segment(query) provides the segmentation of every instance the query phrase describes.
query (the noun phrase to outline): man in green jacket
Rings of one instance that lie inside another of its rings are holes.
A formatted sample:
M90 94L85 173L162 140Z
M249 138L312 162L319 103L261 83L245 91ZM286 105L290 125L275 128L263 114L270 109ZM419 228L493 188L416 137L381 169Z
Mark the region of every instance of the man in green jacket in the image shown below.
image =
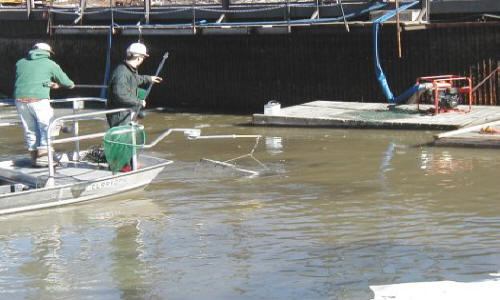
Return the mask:
M149 83L159 83L163 80L161 77L146 75L139 75L137 69L143 62L145 58L149 56L145 45L141 43L133 43L127 48L125 61L116 67L112 74L108 90L108 96L107 107L111 109L116 108L132 108L135 112L141 107L146 107L146 101L138 99L138 87L143 86ZM126 125L130 123L132 118L129 112L119 112L106 115L110 127Z
M54 53L49 45L45 43L37 43L28 53L27 57L19 60L16 64L16 76L13 96L16 101L16 105L24 130L26 146L30 153L33 166L37 166L37 158L47 154L47 130L54 113L49 101L50 95L50 89L56 89L60 87L74 88L74 83L62 70L59 65L50 59L50 55Z

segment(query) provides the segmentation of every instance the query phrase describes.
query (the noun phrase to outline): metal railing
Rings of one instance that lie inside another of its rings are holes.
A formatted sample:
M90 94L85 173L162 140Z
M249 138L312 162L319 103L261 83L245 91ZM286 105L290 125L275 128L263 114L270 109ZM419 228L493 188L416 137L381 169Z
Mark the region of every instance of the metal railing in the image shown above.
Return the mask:
M63 2L61 1L47 2L37 10L43 10L44 17L47 21L47 30L50 34L54 28L58 33L72 29L84 29L88 31L93 31L95 26L91 23L83 25L83 19L98 15L105 18L110 17L110 24L115 24L118 16L131 15L136 15L143 24L134 27L130 26L122 26L121 30L127 29L146 30L152 16L156 18L155 24L159 25L158 18L165 20L168 16L177 15L173 19L182 18L181 24L169 22L170 25L185 26L192 20L193 34L197 27L203 28L213 26L217 27L221 23L235 23L238 18L243 24L231 24L240 26L281 25L308 26L312 19L314 24L319 23L331 24L342 23L348 28L347 19L354 19L371 11L381 9L385 6L391 7L395 4L388 1L380 1L375 4L370 0L235 0L166 0L162 1L142 0L116 0L104 1L72 0ZM72 24L54 25L53 20L55 15L61 15L65 18L74 18L73 25L84 26L84 28L71 28ZM19 6L26 9L27 17L35 10L34 0L26 0L25 5ZM427 0L420 0L422 11L426 11L425 15L428 16L428 9ZM262 20L262 13L274 24L261 23L256 20ZM250 16L256 21L246 20ZM119 26L110 25L115 29L119 29ZM423 12L418 21L422 21ZM355 7L347 10L347 6ZM301 10L300 14L294 10ZM99 28L100 31L107 28ZM158 30L163 28L152 28ZM231 16L230 20L226 16Z
M51 121L48 127L48 132L51 133L54 131L55 127L62 123L62 121L69 120L73 122L73 137L58 139L53 139L50 133L47 136L47 147L48 163L49 177L46 186L53 186L54 182L55 168L54 169L53 145L71 142L75 142L74 155L73 160L78 161L80 160L80 141L83 140L99 138L104 136L107 132L101 132L83 135L79 135L79 121L86 120L96 120L95 116L106 115L110 113L125 112L134 113L133 108L121 108L106 110L83 113L79 113L77 112L84 108L84 103L90 101L105 102L106 100L101 98L83 97L78 98L72 98L51 100L52 102L61 103L73 103L73 114L57 117L52 120Z
M75 142L73 161L80 161L80 141L104 137L107 132L100 132L82 135L79 135L79 121L86 120L96 120L96 116L104 115L121 112L129 112L132 118L135 112L134 108L120 108L82 113L78 113L84 106L84 102L93 101L104 102L107 100L100 98L95 98L89 97L85 98L72 98L52 100L52 102L65 103L73 103L73 114L62 116L52 119L48 127L48 133L54 132L55 127L65 121L73 121L73 137L54 139L49 133L47 136L47 149L49 177L45 186L50 187L55 185L54 150L52 146L56 144ZM187 138L195 139L200 137L200 130L189 128L175 128L167 130L157 138L150 144L146 145L141 145L141 148L149 149L156 145L160 141L173 132L184 132ZM131 122L133 127L130 129L126 129L115 132L117 134L132 133L132 145L136 145L135 136L135 127L143 129L142 125ZM137 154L134 147L132 159L132 170L137 170Z
M474 96L474 104L481 104L498 105L498 97L500 89L499 87L499 83L500 65L494 69L480 82L475 85L472 89L472 93Z

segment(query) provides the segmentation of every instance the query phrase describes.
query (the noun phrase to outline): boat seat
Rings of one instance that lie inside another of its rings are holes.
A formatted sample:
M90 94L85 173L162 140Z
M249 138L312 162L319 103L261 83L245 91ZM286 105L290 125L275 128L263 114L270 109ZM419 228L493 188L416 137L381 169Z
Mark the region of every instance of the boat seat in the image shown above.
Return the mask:
M47 178L40 177L24 173L16 170L0 169L0 178L6 181L14 183L20 183L28 186L32 188L42 187L46 185L45 184L47 180Z
M12 161L7 164L0 165L0 178L8 182L15 183L20 183L33 188L41 187L45 186L47 180L47 176L37 176L37 173L32 174L22 170L27 170L30 163L28 159L21 159L19 160ZM45 172L45 169L42 170Z

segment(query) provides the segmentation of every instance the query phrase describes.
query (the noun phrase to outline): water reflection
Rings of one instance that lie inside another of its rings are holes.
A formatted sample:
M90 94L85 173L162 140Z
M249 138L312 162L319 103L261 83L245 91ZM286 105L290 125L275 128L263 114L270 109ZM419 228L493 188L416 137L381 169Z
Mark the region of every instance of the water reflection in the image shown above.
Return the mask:
M443 150L440 152L423 149L420 156L420 168L426 171L427 174L450 174L456 172L465 172L473 170L473 157L456 157L450 152L446 150Z
M150 266L141 259L144 255L143 232L141 228L143 222L161 222L166 216L152 199L141 198L140 192L131 194L136 199L111 198L104 202L93 202L85 204L4 216L0 217L0 248L8 248L11 252L5 251L0 264L7 267L0 271L1 278L5 273L16 274L16 268L25 279L17 292L23 291L24 298L66 298L70 295L74 297L86 295L90 289L101 298L115 297L116 292L109 288L115 285L122 299L138 299L150 294L152 287L146 275L150 273ZM111 266L99 265L99 256L110 257ZM6 290L6 286L0 283L0 290ZM109 267L111 277L107 276Z
M147 276L150 272L148 265L142 258L144 245L142 239L141 220L129 220L127 223L119 226L115 229L116 235L114 239L110 242L111 250L111 256L113 261L111 273L121 294L121 299L138 299L146 297L151 290L151 285L147 280Z
M68 280L66 265L64 261L64 257L60 255L61 245L61 235L59 226L51 226L51 227L39 233L31 238L31 250L27 261L23 262L19 267L20 273L32 279L27 282L27 293L32 296L39 294L57 294L62 292L66 292L70 290L72 284Z
M283 146L282 137L265 137L265 142L266 150L270 153L274 154L278 154L283 152Z

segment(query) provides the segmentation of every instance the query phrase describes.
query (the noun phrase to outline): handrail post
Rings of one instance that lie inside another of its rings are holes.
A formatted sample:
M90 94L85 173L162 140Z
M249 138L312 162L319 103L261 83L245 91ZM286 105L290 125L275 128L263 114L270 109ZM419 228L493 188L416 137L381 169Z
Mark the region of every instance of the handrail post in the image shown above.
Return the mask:
M48 168L49 172L48 179L46 185L46 187L51 187L55 185L55 169L53 163L53 151L51 143L51 131L50 129L54 126L51 126L52 124L49 125L49 130L47 134L47 142Z
M75 145L74 154L72 158L77 161L80 161L80 144L78 139L75 141ZM79 124L78 120L74 120L73 123L73 136L78 138L79 134ZM80 108L80 104L81 102L77 100L73 100L73 114L76 114L77 110L81 109Z
M136 141L136 132L135 130L136 124L135 122L131 122L132 132L131 131L132 140L132 144L133 150L132 148L133 153L132 158L132 170L137 170L137 160Z

